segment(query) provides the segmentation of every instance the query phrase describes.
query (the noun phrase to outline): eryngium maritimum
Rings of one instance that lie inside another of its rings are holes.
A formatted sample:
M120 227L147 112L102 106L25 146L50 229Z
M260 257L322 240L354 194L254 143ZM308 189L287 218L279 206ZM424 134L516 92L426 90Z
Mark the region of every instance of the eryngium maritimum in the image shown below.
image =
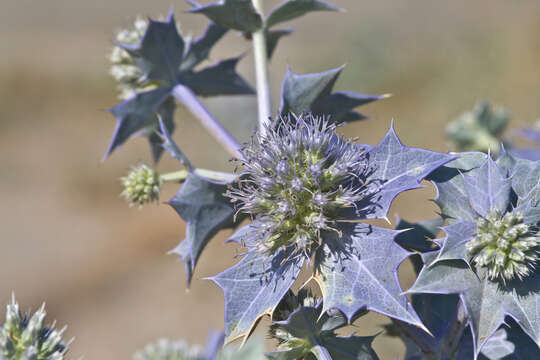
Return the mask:
M66 328L59 330L54 330L54 324L49 327L42 325L46 314L43 306L31 316L28 314L23 315L20 313L19 306L13 295L11 303L7 305L6 318L5 322L0 328L0 359L12 360L21 359L50 360L63 360L68 349L68 345L62 343L62 336Z
M267 126L263 135L259 134L241 150L242 158L238 160L243 170L241 183L235 188L230 188L227 194L238 206L238 211L248 214L254 219L253 225L258 234L257 250L271 254L282 248L293 247L295 254L304 253L307 257L321 242L321 230L337 231L334 226L338 218L337 213L340 208L349 207L363 199L369 191L366 185L372 169L368 164L365 149L337 135L335 125L330 123L323 117L304 116L296 119L278 119L277 123Z
M527 276L533 270L538 259L538 247L540 243L540 235L530 226L524 223L524 216L518 212L511 212L504 214L495 209L485 217L477 219L477 230L474 238L466 244L466 248L473 257L473 261L480 266L487 267L488 275L491 279L500 278L504 281L517 277L521 279Z

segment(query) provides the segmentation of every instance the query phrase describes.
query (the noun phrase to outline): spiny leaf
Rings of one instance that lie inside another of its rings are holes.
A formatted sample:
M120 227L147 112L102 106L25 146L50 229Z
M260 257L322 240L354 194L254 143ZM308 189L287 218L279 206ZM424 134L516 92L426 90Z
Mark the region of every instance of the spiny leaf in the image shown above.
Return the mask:
M343 66L326 72L307 74L296 74L290 69L288 69L282 84L280 113L285 117L290 113L296 114L309 113L316 115L330 116L330 120L336 123L361 119L366 117L353 111L354 108L374 101L388 97L388 95L365 95L352 92L344 92L332 93L332 89L343 68Z
M156 121L155 114L166 99L170 96L171 87L159 87L149 91L138 93L133 97L122 102L109 110L113 114L117 121L116 127L110 144L104 157L105 160L115 149L121 145L131 136L137 132L147 127L152 126Z
M343 223L339 225L341 237L333 233L324 235L324 245L317 255L315 278L319 284L323 293L324 311L333 308L340 309L349 320L361 309L368 309L401 320L419 327L423 327L422 323L408 302L406 297L401 295L402 290L397 279L397 267L411 254L397 245L393 240L398 232L393 230L380 228L366 224L357 224Z
M176 82L179 71L179 67L183 58L185 44L183 38L179 35L173 13L171 10L165 22L151 20L147 29L140 43L135 45L130 44L120 45L131 54L133 58L147 79L163 82L167 84L172 84Z
M190 172L187 178L181 188L169 202L169 203L179 215L187 224L186 237L171 253L178 254L185 263L187 276L188 285L190 283L194 269L201 253L209 241L219 230L232 226L232 221L234 209L228 198L223 196L227 188L227 184L212 182L196 175Z
M474 222L466 221L461 221L449 225L442 228L447 236L442 241L442 245L437 257L438 260L462 260L469 264L469 258L465 244L472 239L475 234L476 229L476 225Z
M490 337L482 349L482 355L491 360L509 360L518 359L523 360L540 358L540 347L535 344L531 339L522 332L518 324L511 318L507 318L508 325L503 326Z
M176 105L173 99L170 96L161 106L158 110L157 115L160 118L159 127L161 130L165 129L168 135L173 132L175 128L174 119L174 113ZM164 145L163 140L157 133L158 129L154 127L154 123L147 129L152 132L147 135L150 145L154 162L154 164L158 162L162 154L164 149Z
M183 81L186 86L192 89L194 93L200 96L231 95L255 94L254 90L236 71L236 66L240 58L233 58L224 60L205 68L200 71L183 75Z
M464 186L471 206L480 216L485 216L494 209L501 211L505 211L509 204L511 192L511 179L502 174L502 169L501 171L489 155L486 160L471 176L464 175Z
M222 0L211 3L209 5L203 6L192 0L186 0L194 7L187 11L193 13L199 13L206 16L217 24L226 28L232 29L244 32L254 32L262 27L262 19L260 15L254 7L251 0Z
M319 11L341 11L340 8L332 4L322 0L286 0L270 12L265 22L265 26L269 28L276 25L302 16L310 12Z
M358 205L365 218L382 218L386 217L392 201L399 193L420 187L420 182L433 171L453 159L453 156L417 148L408 148L401 143L392 125L388 133L380 143L368 153L370 164L375 167L370 177L371 185L376 189L370 197Z
M516 159L515 164L512 170L512 187L518 197L518 205L530 201L532 206L540 206L540 161L533 161L522 159Z
M540 274L536 273L521 281L514 281L504 286L498 282L490 280L481 268L476 275L463 261L458 260L436 261L425 266L415 283L406 293L429 293L440 294L459 293L470 317L476 351L477 355L487 340L503 322L506 314L516 319L525 332L538 344L540 344L540 316L536 309L540 299Z
M192 41L186 41L186 48L187 48L180 67L180 72L192 69L193 68L204 60L208 58L210 51L215 44L227 33L228 29L224 28L210 21L205 31L201 36Z
M298 258L286 260L290 254L286 250L280 251L271 257L252 250L244 255L238 263L221 273L211 278L224 292L225 304L225 324L226 342L248 335L259 318L265 314L271 314L297 277L303 264L303 258ZM245 242L255 241L247 237Z
M486 160L486 155L478 152L471 152L469 153L462 153L456 154L458 158L434 170L426 179L432 181L437 189L437 196L434 201L440 207L442 217L452 222L458 219L474 221L477 215L471 207L463 183L463 178L460 174L466 174L478 167Z

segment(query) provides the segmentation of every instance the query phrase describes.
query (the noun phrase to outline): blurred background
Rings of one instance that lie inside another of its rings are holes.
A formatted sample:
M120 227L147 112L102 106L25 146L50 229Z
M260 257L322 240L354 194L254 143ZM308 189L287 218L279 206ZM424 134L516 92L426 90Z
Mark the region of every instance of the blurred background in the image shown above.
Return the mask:
M212 282L201 280L233 264L234 246L222 244L229 232L221 232L202 256L191 289L187 291L183 264L165 254L184 238L185 225L168 205L150 205L140 210L128 207L120 197L120 177L137 161L151 161L145 139L130 140L104 163L100 163L116 122L105 110L117 102L115 85L109 74L108 56L116 30L130 26L137 15L157 17L166 14L172 2L184 33L200 34L205 22L203 17L183 13L189 6L179 0L46 0L0 0L0 305L5 306L14 290L23 310L35 308L46 300L49 320L57 319L60 325L69 324L67 337L76 336L71 352L71 358L102 359L129 359L134 350L160 337L183 338L202 345L209 330L223 328L223 300L221 291ZM349 125L341 130L349 136L358 136L363 143L377 144L394 118L396 129L405 144L445 151L450 149L444 138L444 125L483 97L512 110L513 128L531 124L540 114L540 3L536 0L436 1L372 1L334 0L336 4L348 10L344 13L313 13L294 22L295 34L282 40L271 63L271 79L277 108L280 83L287 66L300 73L320 71L347 64L335 89L374 93L392 93L394 97L360 109L373 119ZM197 166L228 171L227 156L186 111L176 112L177 130L174 138ZM231 131L241 131L244 140L255 122L256 106L254 97L231 97L204 100ZM396 212L411 221L435 217L436 206L424 200L435 196L430 184L424 189L402 195L393 205L389 219L394 220ZM229 33L212 52L210 61L245 53L238 70L254 85L250 44L237 34ZM399 342L380 336L374 341L382 359L398 358L404 349ZM385 318L371 314L357 323L356 332L362 335L376 334ZM157 168L162 172L177 170L179 166L165 155ZM173 195L178 186L170 185L163 190L163 202ZM402 268L402 284L406 289L413 279ZM274 7L279 1L265 1L266 10ZM263 321L259 333L263 335L267 322Z

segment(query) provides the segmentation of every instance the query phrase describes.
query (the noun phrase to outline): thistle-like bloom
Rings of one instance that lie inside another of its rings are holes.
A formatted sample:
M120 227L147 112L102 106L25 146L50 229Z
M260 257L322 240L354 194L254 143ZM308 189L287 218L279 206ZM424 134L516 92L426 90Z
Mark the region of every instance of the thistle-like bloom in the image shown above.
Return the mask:
M523 215L518 211L503 214L500 210L494 209L484 218L479 218L476 223L477 229L474 238L465 245L477 266L487 267L490 279L502 278L503 281L511 280L515 277L521 279L529 275L534 268L538 259L538 247L540 243L540 234L529 225L525 224Z
M308 256L321 242L321 231L329 230L339 232L335 226L340 208L351 207L369 194L369 188L365 185L368 181L371 168L368 164L365 149L356 145L350 140L345 140L336 134L336 125L330 123L323 117L306 116L293 122L281 121L273 126L268 126L263 134L256 135L252 142L241 150L243 158L239 161L243 169L242 180L237 188L231 188L227 195L238 204L238 211L249 214L254 220L254 228L258 233L257 250L271 254L282 248L293 247L296 254L302 253Z
M184 341L173 341L166 339L160 339L155 343L146 345L143 349L136 352L133 357L134 360L199 360L203 359L203 353L201 348L197 346L190 346Z
M162 180L157 172L145 164L140 164L140 165L132 167L127 176L120 179L124 189L121 194L129 203L131 207L136 205L140 207L145 204L151 202L158 201L159 197L160 188L162 184Z
M155 87L155 85L145 80L142 72L128 52L118 45L113 47L109 58L112 65L110 71L111 76L118 82L119 99L128 99L137 92L145 90L149 90ZM141 17L137 17L132 27L133 28L120 30L116 35L115 40L117 44L127 45L132 44L137 44L142 38L148 27L148 20Z
M20 313L19 306L13 295L11 303L7 305L6 318L5 322L0 328L0 358L8 360L14 359L35 360L63 360L68 349L68 346L62 342L62 336L66 328L66 326L60 330L55 330L53 325L49 327L42 325L46 315L43 304L32 316L28 314L23 315Z

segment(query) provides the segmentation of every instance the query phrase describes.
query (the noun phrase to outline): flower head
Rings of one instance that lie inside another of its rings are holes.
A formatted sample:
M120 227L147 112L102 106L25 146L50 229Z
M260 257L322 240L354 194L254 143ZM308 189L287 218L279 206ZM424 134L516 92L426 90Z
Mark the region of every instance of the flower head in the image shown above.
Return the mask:
M349 207L363 199L369 190L365 185L371 171L364 149L336 134L336 125L330 123L323 117L306 116L298 118L293 122L281 119L273 126L268 126L263 135L259 135L241 150L242 159L238 160L243 170L243 179L237 188L231 188L227 195L238 204L238 210L250 215L254 219L253 226L258 233L256 248L262 252L275 253L278 249L292 247L295 253L303 253L307 255L320 243L322 231L338 231L335 226L340 208Z
M42 325L46 314L43 306L31 316L28 314L22 315L19 310L19 306L13 295L11 303L7 305L6 318L5 322L0 328L0 359L25 359L48 360L62 360L68 350L68 345L62 343L62 336L66 328L59 330L55 330L53 325L49 327Z
M517 211L504 214L495 208L486 217L482 217L477 220L477 228L474 238L467 243L466 247L473 260L478 266L487 267L488 275L491 279L500 278L504 281L517 277L521 279L529 275L534 268L538 258L538 247L540 243L540 234L532 226L525 224L523 215Z
M156 85L145 80L142 72L129 53L120 46L114 46L109 57L111 64L110 75L118 82L119 98L126 99L132 96L137 92L154 88ZM142 38L148 26L148 20L141 17L137 17L132 27L133 28L120 30L116 35L115 40L117 44L128 45L137 44Z
M121 180L124 189L121 194L130 204L131 206L136 205L141 206L150 202L157 201L159 197L160 188L162 184L162 180L157 172L145 164L141 164L132 168L126 177L122 177Z

